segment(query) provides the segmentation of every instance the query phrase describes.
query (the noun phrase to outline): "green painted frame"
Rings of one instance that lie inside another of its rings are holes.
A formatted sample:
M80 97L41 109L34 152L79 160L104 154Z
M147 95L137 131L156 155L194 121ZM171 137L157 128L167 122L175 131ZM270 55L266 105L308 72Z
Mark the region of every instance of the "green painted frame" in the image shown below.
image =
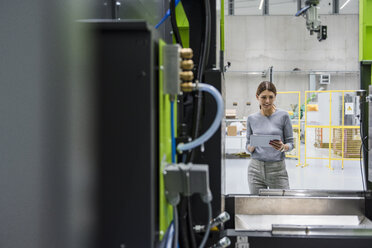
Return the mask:
M372 5L372 0L360 0L359 5L359 60L361 61L372 60Z
M173 218L173 209L171 205L167 201L165 196L165 192L163 176L162 172L165 166L171 163L172 144L171 143L171 109L170 104L169 95L163 93L163 70L159 70L159 126L159 223L160 241L165 233L165 232L171 222ZM159 68L162 68L163 64L163 48L166 44L163 40L159 40ZM177 108L175 103L174 113L174 117L175 135L177 135ZM174 102L177 102L176 98Z

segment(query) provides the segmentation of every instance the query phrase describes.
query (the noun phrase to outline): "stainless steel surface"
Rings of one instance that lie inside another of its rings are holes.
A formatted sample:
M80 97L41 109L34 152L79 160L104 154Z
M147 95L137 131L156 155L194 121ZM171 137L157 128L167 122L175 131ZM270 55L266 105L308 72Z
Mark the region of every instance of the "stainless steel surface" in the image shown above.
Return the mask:
M309 197L362 197L364 196L364 192L360 191L330 190L292 190L270 189L262 189L258 192L260 196L288 196Z
M314 226L308 225L310 226L302 225L272 225L272 235L295 235L318 236L372 236L372 223L368 218L364 218L361 223L357 226L334 226L324 225Z
M267 196L235 196L235 230L239 232L258 233L269 233L273 235L324 236L372 236L372 222L364 216L365 208L364 192L341 191L328 191L290 190L286 191L280 190L268 190L259 192Z
M229 229L225 230L223 235L226 235L230 237L256 237L267 238L271 237L298 238L323 238L330 239L335 238L339 239L344 238L355 238L356 242L358 242L357 239L363 238L371 239L372 237L368 228L352 228L340 230L337 228L324 228L318 233L314 230L308 231L306 235L305 232L300 229L296 231L292 229L292 232L277 234L273 234L273 232L268 231L262 232L264 231L237 231L233 229Z
M181 62L179 50L180 49L179 45L175 44L170 44L172 45L165 45L163 48L163 57L164 61L162 69L164 73L164 83L163 88L164 94L169 94L176 95L180 93L180 71L181 73L180 64L180 60Z
M235 215L241 214L250 215L355 215L360 216L364 215L364 197L300 197L260 196L235 196Z
M321 70L316 71L312 70L294 70L296 71L290 70L275 70L275 73L291 73L301 75L314 74L319 75L323 73L336 74L342 74L340 75L347 74L357 74L357 75L361 72L357 71L341 71ZM267 70L265 69L260 71L239 70L227 70L226 73L237 73L255 75L259 75L266 76Z
M272 231L272 225L297 226L324 226L324 225L336 227L339 226L350 227L358 227L361 221L365 217L359 217L355 215L235 215L235 230L240 231Z

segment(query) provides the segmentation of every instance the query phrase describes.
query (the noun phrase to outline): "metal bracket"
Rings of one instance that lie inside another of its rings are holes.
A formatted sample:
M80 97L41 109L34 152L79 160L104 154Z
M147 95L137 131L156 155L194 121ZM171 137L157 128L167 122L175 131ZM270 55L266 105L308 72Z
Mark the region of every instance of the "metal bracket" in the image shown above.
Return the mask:
M163 90L164 94L169 94L176 95L180 93L180 71L181 73L180 65L181 61L180 54L180 46L177 44L173 44L169 45L165 45L163 48L163 54L164 64L162 68L163 70L164 79Z
M176 206L180 201L180 194L186 196L190 196L195 193L199 193L203 201L207 203L212 200L212 195L209 186L209 174L208 165L203 165L199 164L197 165L189 163L190 164L184 164L173 164L167 165L163 171L164 180L165 186L165 194L168 201L171 205Z

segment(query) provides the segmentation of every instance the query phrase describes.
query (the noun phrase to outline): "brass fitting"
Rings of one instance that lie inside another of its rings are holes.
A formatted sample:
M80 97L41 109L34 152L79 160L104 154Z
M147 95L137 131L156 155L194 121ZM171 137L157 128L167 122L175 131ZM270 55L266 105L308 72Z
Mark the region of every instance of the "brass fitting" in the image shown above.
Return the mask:
M195 67L194 66L193 60L183 60L181 63L181 69L186 70L191 70Z
M184 92L192 92L194 90L195 86L195 84L191 82L185 82L181 84L181 90Z
M193 72L191 71L184 71L180 72L180 79L183 81L192 81L194 77Z
M193 52L191 48L182 48L180 52L181 58L184 59L192 59L193 55Z
M180 79L184 82L182 83L181 84L181 90L184 92L189 92L193 91L196 86L192 81L194 79L194 75L192 71L191 70L193 69L194 65L192 58L193 56L193 52L191 48L182 48L180 51L180 55L183 60L182 59L180 67L184 71L180 72Z

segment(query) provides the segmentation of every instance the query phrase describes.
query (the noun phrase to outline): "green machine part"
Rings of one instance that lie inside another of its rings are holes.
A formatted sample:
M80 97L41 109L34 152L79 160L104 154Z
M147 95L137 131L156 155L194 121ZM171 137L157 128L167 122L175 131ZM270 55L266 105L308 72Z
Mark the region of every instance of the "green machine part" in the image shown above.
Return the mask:
M170 106L170 101L168 95L163 94L163 71L159 69L159 161L160 166L159 175L159 222L160 238L161 240L173 218L173 210L171 205L167 203L164 191L164 182L162 172L165 165L171 163L171 147ZM189 23L182 4L180 1L176 8L176 14L177 24L184 48L189 48ZM221 50L224 51L224 0L221 1L221 17L220 24L221 32L220 36L221 46ZM159 67L163 66L163 46L167 44L163 40L159 40ZM177 119L176 114L176 103L174 108L175 114L175 131L177 130L176 119ZM173 43L175 43L175 39L173 35Z
M188 48L189 48L189 23L182 4L180 1L176 8L176 13L177 25L179 29L180 35L183 43L183 47ZM224 52L224 36L225 38L224 29L224 0L221 0L220 29L220 50ZM173 35L173 43L175 43L175 39Z
M160 164L159 173L159 222L160 240L162 239L169 225L173 219L173 207L166 201L163 176L162 172L165 166L171 163L172 150L171 137L171 104L169 99L169 95L163 94L163 71L159 69L159 166ZM189 48L189 23L185 13L181 2L180 1L176 8L176 16L177 24L184 48ZM163 40L159 40L159 67L163 67L163 48L166 44ZM174 113L174 120L175 134L176 136L177 124L177 109L176 100L175 98ZM173 34L173 43L175 43L175 39Z
M178 27L182 42L184 48L189 48L189 23L182 4L181 1L180 1L178 5L176 7L176 15L177 27ZM177 43L175 41L175 37L173 34L173 43Z
M359 60L361 61L372 60L372 5L372 0L361 0L360 3L359 8L360 6L359 15L359 25L360 27L359 32Z
M220 23L220 51L224 51L224 39L225 41L224 36L225 38L224 29L224 21L225 17L224 12L224 0L221 0L221 6Z
M166 200L164 191L165 191L162 171L167 164L171 163L171 154L172 150L171 141L171 127L170 112L171 110L169 96L163 93L163 71L159 69L159 161L160 166L159 175L159 224L160 238L161 240L173 218L173 208ZM189 48L189 23L185 13L181 2L180 1L176 8L176 16L177 24L184 48ZM159 40L159 67L163 66L163 46L167 44L163 40ZM177 127L177 117L176 113L177 111L176 102L175 100L174 112L175 110L174 117L175 121L174 125L176 133ZM173 34L173 43L175 43L175 39Z
M159 223L160 239L162 239L165 232L171 222L173 218L173 209L171 205L167 201L165 196L165 192L163 176L162 172L165 166L171 163L172 150L171 135L171 104L169 99L169 95L163 93L163 71L159 69L159 131L159 166L160 164L159 173ZM163 67L163 48L166 44L163 40L159 40L159 68ZM177 124L177 117L176 98L175 100L174 115L174 120L175 134L176 136Z
M372 14L371 16L372 10L372 0L360 0L359 5L359 60L362 61L369 61L369 64L371 64L372 58ZM370 78L372 83L372 73Z

